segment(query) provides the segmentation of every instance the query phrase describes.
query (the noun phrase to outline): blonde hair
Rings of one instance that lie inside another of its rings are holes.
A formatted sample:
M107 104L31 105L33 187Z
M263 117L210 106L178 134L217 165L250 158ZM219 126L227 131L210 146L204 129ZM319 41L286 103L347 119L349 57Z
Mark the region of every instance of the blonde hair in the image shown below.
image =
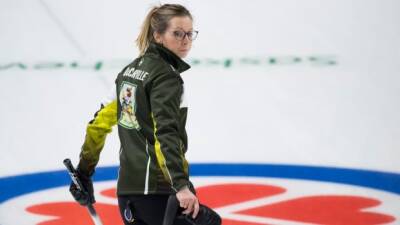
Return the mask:
M160 6L154 6L148 13L142 25L141 30L136 40L136 43L139 49L140 55L143 55L149 46L151 42L155 40L153 35L155 31L160 34L164 34L168 27L170 20L174 17L180 17L187 16L192 19L192 16L188 10L184 6L177 4L164 4Z

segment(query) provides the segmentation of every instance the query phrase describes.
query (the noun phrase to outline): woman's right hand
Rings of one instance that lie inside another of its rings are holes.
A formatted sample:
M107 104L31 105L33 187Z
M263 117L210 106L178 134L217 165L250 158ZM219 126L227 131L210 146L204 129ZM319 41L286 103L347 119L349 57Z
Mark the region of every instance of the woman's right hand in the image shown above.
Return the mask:
M192 213L192 218L195 219L199 211L199 203L198 199L190 190L186 185L185 187L178 191L176 195L177 198L181 207L185 209L182 213L184 214L188 214Z
M70 187L70 192L76 201L80 204L84 206L91 204L93 204L97 201L95 201L93 186L93 183L91 177L82 173L78 168L77 173L78 179L79 179L82 185L84 190L81 190L76 186L74 182L71 182Z

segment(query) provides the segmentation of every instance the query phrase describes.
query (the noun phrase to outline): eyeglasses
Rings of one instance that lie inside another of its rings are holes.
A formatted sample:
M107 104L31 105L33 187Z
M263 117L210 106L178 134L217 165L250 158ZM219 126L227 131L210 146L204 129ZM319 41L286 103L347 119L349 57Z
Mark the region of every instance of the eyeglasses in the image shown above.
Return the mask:
M190 41L192 41L196 39L198 34L198 31L192 31L186 32L182 30L175 30L177 31L173 31L172 33L176 39L176 40L180 41L184 40L186 36L187 36Z

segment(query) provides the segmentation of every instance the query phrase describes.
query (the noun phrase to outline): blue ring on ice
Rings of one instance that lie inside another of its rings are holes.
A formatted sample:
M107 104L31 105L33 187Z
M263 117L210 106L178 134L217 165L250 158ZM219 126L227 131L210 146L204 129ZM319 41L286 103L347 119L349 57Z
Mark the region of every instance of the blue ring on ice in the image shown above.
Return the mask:
M376 189L393 193L400 195L400 174L395 173L367 170L330 167L304 166L296 165L262 164L219 163L193 163L190 167L190 176L222 176L233 177L237 176L250 177L268 177L290 179L311 180L325 182L329 182L352 185ZM70 178L66 170L59 170L55 171L43 172L5 177L0 178L0 204L12 198L26 194L42 190L69 185ZM104 181L117 179L118 169L118 166L97 167L94 179L96 181Z

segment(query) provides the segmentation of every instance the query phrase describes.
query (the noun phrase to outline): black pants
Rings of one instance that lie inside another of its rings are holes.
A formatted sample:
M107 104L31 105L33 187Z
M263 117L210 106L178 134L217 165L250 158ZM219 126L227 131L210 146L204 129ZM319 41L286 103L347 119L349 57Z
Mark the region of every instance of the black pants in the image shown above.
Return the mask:
M163 221L166 207L169 196L167 195L129 195L125 196L118 196L118 202L121 215L125 225L161 225ZM200 205L200 211L195 222L187 217L179 216L174 220L174 225L194 225L198 224L221 225L221 219L218 214L209 208L203 205Z
M118 196L118 202L119 206L121 215L123 219L125 225L161 225L163 221L166 207L169 195L129 195L127 196ZM182 219L178 219L174 221L174 225L192 225L194 224Z

